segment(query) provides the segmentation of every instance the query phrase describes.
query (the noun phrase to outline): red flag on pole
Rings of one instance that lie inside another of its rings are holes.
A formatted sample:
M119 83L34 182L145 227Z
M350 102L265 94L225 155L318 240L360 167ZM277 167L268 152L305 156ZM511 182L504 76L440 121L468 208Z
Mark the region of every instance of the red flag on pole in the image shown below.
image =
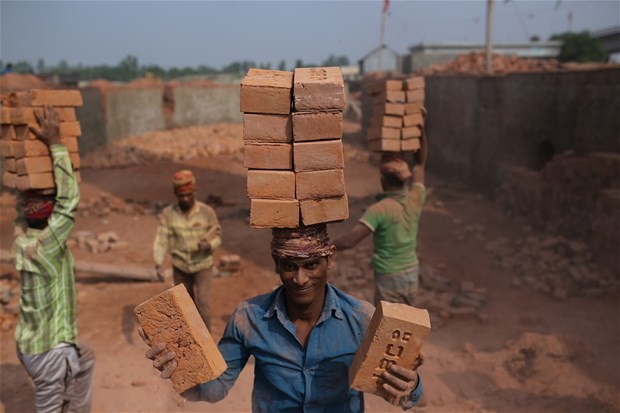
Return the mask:
M384 2L383 13L387 13L389 7L390 1L391 0L384 0Z

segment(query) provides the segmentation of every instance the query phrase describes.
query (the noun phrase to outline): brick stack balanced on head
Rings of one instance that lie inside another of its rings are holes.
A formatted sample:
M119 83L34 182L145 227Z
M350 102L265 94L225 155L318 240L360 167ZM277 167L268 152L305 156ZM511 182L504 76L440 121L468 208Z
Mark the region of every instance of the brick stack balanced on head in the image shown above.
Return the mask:
M291 72L254 69L249 70L241 85L241 110L244 114L244 165L249 168L247 186L248 196L251 200L250 224L254 227L277 228L291 228L348 219L348 201L346 195L343 170L344 164L342 141L342 112L345 106L343 77L338 67L301 68Z
M40 128L35 115L35 110L43 111L43 106L50 105L58 112L60 121L60 131L61 141L67 147L79 183L80 179L79 171L80 161L78 150L78 138L81 134L81 129L76 117L75 107L82 106L82 98L80 92L75 90L31 90L9 94L8 98L3 99L0 118L1 126L0 155L4 157L4 172L2 178L3 186L23 191L28 190L43 190L55 188L51 155L46 144L41 141L30 131L28 127Z
M403 80L380 80L368 85L368 91L373 99L373 104L368 132L369 149L378 152L400 152L417 151L420 147L420 140L424 119L422 112L425 95L425 83L423 77L418 76Z

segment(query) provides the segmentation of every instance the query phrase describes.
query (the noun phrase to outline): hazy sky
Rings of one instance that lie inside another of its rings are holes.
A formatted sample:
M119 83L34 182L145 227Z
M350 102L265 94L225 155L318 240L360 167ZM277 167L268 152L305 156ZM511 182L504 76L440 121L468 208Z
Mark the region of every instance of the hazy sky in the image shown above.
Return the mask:
M14 1L0 0L0 57L4 62L26 60L35 65L40 57L49 65L56 65L62 58L71 64L116 64L129 53L137 56L140 64L157 64L164 67L208 65L218 68L235 60L278 63L283 58L290 68L298 57L305 62L319 64L330 54L347 55L353 63L379 44L382 1L192 1ZM385 43L404 54L410 46L423 42L482 42L485 36L486 0L450 1L433 0L419 1L392 1L386 22ZM620 0L561 1L556 10L557 0L536 1L496 0L494 40L498 42L524 41L535 34L546 40L550 34L568 30L568 15L572 12L572 31L596 30L620 24Z

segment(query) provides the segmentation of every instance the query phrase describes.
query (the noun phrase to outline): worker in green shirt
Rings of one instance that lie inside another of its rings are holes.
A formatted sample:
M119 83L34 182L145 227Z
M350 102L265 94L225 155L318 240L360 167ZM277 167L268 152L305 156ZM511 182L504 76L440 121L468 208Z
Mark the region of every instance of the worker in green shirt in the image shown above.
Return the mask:
M352 248L368 235L373 233L374 247L372 262L375 273L375 304L382 300L410 305L414 304L418 287L419 265L416 249L418 228L419 222L426 196L424 177L428 150L426 134L422 130L421 147L415 156L413 167L410 171L408 164L398 156L385 156L380 166L381 180L383 192L377 196L377 202L369 207L351 232L335 240L337 250Z
M34 111L41 129L29 128L33 133L48 146L53 162L55 195L32 190L20 193L17 204L16 237L13 247L16 268L21 274L20 316L15 335L19 359L35 385L35 407L37 413L60 412L90 412L92 396L92 379L95 361L93 351L83 345L78 345L77 334L77 306L73 256L65 244L75 224L75 214L80 198L78 185L66 146L61 143L58 113L46 106L43 113Z

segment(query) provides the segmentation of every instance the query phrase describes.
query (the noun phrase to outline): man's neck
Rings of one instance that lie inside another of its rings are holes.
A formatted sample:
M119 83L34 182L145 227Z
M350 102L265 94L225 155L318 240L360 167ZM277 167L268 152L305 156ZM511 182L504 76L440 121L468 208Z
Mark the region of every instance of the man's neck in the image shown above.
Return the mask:
M292 303L289 304L289 299L286 303L287 314L290 320L295 323L295 322L300 321L306 323L316 324L322 313L325 301L325 295L324 293L322 299L315 301L305 306Z
M194 201L190 206L185 209L179 204L178 206L180 211L184 214L187 215L192 211L196 204Z

